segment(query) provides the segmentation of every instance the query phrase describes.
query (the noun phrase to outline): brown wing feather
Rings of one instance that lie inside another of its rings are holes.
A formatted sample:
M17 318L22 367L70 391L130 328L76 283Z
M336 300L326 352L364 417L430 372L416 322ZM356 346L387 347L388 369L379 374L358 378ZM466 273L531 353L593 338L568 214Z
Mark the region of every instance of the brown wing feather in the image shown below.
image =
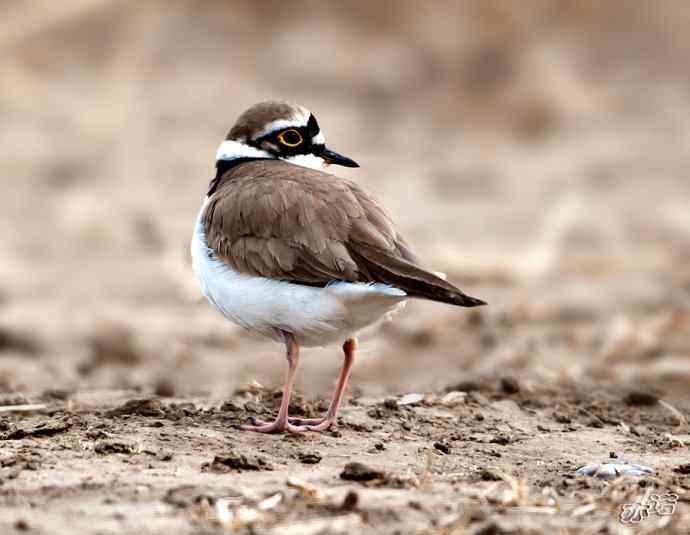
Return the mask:
M296 166L277 160L264 160L240 164L225 175L206 208L204 222L208 245L223 261L238 272L304 284L325 285L332 281L375 282L389 284L404 290L412 297L420 297L465 306L476 306L484 302L465 295L453 285L425 270L406 242L396 231L391 219L379 204L354 183L322 172Z

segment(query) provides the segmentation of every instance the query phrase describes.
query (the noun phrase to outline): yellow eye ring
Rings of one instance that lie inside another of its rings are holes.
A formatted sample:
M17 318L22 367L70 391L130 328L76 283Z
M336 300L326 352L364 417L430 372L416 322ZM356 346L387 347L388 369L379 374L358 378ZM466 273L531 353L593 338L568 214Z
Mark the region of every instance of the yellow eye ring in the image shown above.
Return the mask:
M303 142L303 138L301 134L297 130L293 129L289 129L280 133L278 136L279 141L284 145L288 147L294 147L298 146Z

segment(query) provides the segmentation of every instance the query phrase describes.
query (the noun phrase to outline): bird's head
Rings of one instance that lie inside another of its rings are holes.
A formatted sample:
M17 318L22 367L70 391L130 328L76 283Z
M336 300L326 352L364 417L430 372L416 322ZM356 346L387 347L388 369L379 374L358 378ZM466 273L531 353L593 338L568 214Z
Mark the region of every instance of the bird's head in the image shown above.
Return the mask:
M356 162L326 147L325 138L314 115L304 107L281 101L267 101L255 105L244 112L238 119L219 148L216 159L217 163L241 159L279 159L306 167L321 169L329 164L340 165L347 167L360 167Z

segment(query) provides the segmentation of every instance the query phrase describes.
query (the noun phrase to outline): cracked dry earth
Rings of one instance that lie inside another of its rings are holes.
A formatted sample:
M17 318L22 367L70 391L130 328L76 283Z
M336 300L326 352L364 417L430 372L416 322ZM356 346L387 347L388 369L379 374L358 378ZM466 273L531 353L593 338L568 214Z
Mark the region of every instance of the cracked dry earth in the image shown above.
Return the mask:
M504 379L497 383L462 383L433 394L400 396L377 399L352 395L343 408L339 430L323 434L263 436L234 429L252 414L268 417L276 410L281 393L252 384L218 406L202 398L161 398L124 391L76 393L66 399L42 398L47 408L33 412L0 416L0 533L272 533L279 534L340 533L631 533L618 519L622 505L652 492L676 492L681 498L673 516L651 516L637 527L647 533L686 533L690 525L688 441L673 412L652 395L618 393L594 389L586 394L576 387L527 391L515 379ZM645 478L622 478L612 483L573 475L576 468L586 462L603 462L614 452L654 467L657 473ZM292 415L318 416L327 406L327 400L306 401L298 393L291 406Z

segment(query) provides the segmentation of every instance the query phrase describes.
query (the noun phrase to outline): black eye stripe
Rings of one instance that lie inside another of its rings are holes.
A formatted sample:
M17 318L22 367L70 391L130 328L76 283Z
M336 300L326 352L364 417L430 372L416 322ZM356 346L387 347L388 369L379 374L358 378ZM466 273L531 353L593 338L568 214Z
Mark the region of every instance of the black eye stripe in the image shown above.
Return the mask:
M269 152L277 156L290 156L302 154L310 154L320 147L312 143L312 136L309 132L309 125L305 126L288 126L281 129L270 132L256 139L246 141L249 145ZM279 136L285 133L288 130L296 130L302 136L303 141L295 146L291 147L280 142ZM267 147L266 142L270 143Z
M316 136L320 131L320 128L313 114L310 114L306 129L307 129L308 137L312 137Z
M268 133L258 138L252 142L250 140L249 144L259 146L261 142L268 140L269 141L278 141L278 137L282 134L289 130L296 130L303 138L306 142L310 142L312 136L308 135L308 131L307 127L303 126L291 126L276 130Z

